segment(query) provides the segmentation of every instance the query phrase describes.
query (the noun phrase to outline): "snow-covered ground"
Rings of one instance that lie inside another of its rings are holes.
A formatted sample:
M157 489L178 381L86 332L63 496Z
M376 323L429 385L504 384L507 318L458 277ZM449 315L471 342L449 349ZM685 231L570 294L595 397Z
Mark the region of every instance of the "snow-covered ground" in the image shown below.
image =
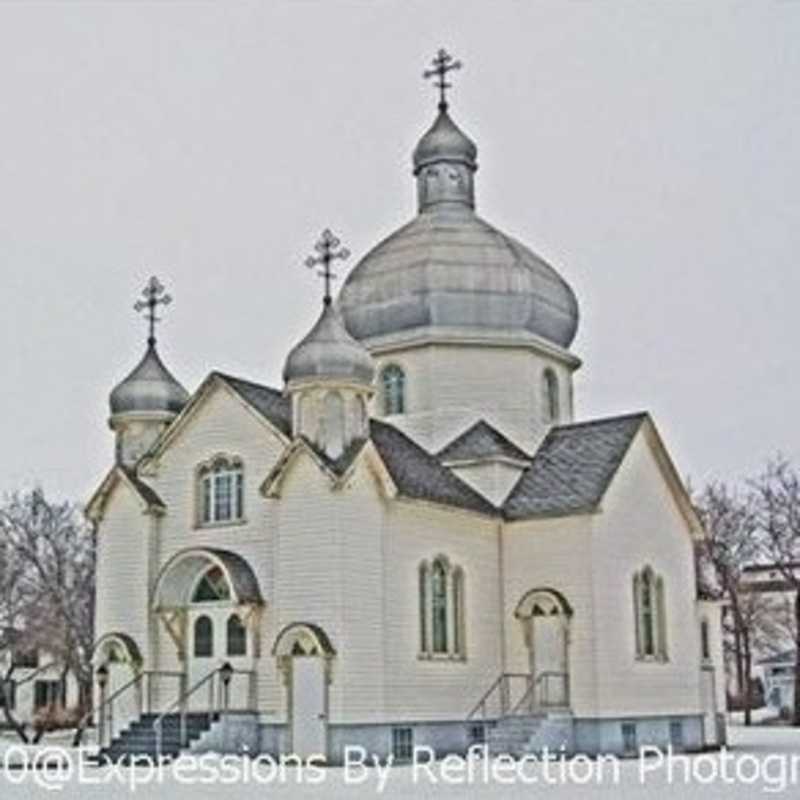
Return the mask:
M81 775L76 765L68 766L57 750L50 751L60 769L27 771L19 769L4 770L0 778L0 799L9 800L54 796L87 800L125 797L215 799L226 793L236 800L267 797L316 798L529 798L542 795L559 800L590 798L621 800L672 798L683 800L752 800L759 797L800 797L800 730L772 727L745 728L734 726L730 730L731 745L727 752L675 758L671 778L667 758L613 762L581 760L566 764L552 762L546 772L542 764L512 765L474 761L471 774L455 760L436 763L430 771L406 765L388 769L347 772L341 768L300 772L293 767L281 774L264 762L257 766L237 759L226 762L214 756L199 763L184 765L179 772L168 767L161 776L146 768L131 769L86 768ZM6 741L5 755L14 754L16 762L35 751L15 751L13 743ZM243 775L245 764L255 773Z

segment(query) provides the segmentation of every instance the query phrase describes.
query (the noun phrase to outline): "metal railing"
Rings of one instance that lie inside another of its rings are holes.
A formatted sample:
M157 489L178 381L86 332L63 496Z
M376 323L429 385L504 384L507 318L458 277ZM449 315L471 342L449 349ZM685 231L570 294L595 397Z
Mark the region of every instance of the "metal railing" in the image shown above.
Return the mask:
M569 707L569 691L568 676L567 672L545 671L536 676L526 692L511 710L510 715L528 714L547 709L562 708Z
M179 743L182 748L188 746L188 728L187 721L191 699L200 695L201 690L207 687L208 693L208 707L195 709L200 712L227 714L231 709L230 698L232 681L236 680L238 675L247 679L245 710L253 710L256 705L256 671L235 670L226 664L214 669L190 687L182 691L177 699L170 704L157 718L152 725L156 736L156 750L158 757L162 755L164 721L170 716L177 712L179 716Z
M535 713L540 710L550 708L561 708L569 706L569 689L568 674L564 672L546 671L535 677L527 673L501 673L467 715L467 720L494 718Z
M79 721L73 741L74 746L80 745L86 727L96 718L98 733L98 747L102 748L115 737L115 706L123 696L135 691L134 713L139 716L153 711L155 707L154 694L158 688L157 681L163 678L177 681L179 695L185 691L185 673L176 671L140 671L132 679L116 690L107 698L101 697L99 705L91 707Z

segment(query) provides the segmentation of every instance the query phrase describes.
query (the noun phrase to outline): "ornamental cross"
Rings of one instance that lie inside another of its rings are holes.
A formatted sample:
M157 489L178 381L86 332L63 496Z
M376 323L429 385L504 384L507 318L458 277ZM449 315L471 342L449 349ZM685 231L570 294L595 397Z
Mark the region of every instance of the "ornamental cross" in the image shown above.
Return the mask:
M424 79L436 78L433 85L439 89L440 94L439 109L443 111L447 109L446 90L453 85L446 81L447 73L452 70L459 70L462 66L462 62L454 59L443 47L432 60L433 69L424 70L423 75Z
M324 279L325 294L323 300L326 306L331 304L331 283L336 277L331 268L331 262L336 259L347 259L350 255L350 251L344 247L338 247L342 243L329 229L325 229L314 246L318 254L306 257L305 264L309 269L319 265L322 267L317 274Z
M142 295L145 299L137 301L134 305L134 309L138 312L146 311L145 316L148 322L149 330L148 345L154 346L156 342L155 333L155 324L161 320L156 315L156 310L158 305L162 305L166 306L172 302L172 298L169 294L165 293L165 289L156 276L152 276L142 291Z

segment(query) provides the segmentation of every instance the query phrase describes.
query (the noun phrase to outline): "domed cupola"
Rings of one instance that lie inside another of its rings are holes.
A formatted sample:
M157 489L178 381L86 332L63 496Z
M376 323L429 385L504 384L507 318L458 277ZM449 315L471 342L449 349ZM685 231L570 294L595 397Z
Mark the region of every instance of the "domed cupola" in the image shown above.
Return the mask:
M179 414L190 396L185 389L165 367L154 344L149 344L143 358L130 374L113 389L110 395L109 401L111 416L119 415L163 413L173 415Z
M365 255L347 277L337 300L347 331L367 347L378 362L380 401L376 407L393 416L397 405L388 396L397 389L383 369L402 370L407 402L400 403L404 417L392 419L425 444L438 447L448 425L462 424L464 428L481 417L492 421L502 431L532 449L543 428L536 420L549 418L538 399L545 366L554 370L563 396L557 421L566 421L571 415L571 374L581 362L568 351L578 327L579 313L576 295L557 271L535 252L475 214L474 182L478 166L476 145L453 120L445 97L448 72L462 66L444 51L440 51L426 77L435 76L440 94L437 116L413 152L413 171L417 185L418 213L413 219L383 240ZM515 389L527 395L497 390L509 384L511 374L517 379ZM470 385L471 391L454 394L453 385ZM482 380L487 384L478 391L474 382ZM514 422L504 425L503 415Z
M330 268L331 261L348 257L350 251L339 247L339 241L329 230L325 230L316 245L318 255L309 257L305 263L311 268L321 265L320 275L325 278L325 292L322 314L309 333L290 352L283 367L286 390L292 398L293 434L307 438L333 459L339 458L353 441L364 439L368 434L368 402L372 394L375 369L372 357L364 347L348 333L338 310L331 302L330 283L334 276Z
M161 432L183 408L189 399L189 394L168 370L157 352L154 326L157 321L155 310L159 304L166 305L172 300L156 277L152 277L143 291L144 299L136 303L135 307L137 311L148 310L149 335L145 354L135 368L112 391L109 398L110 414L109 425L117 434L117 460L124 465L132 465L146 452Z
M352 385L371 386L374 378L374 362L368 351L347 332L339 312L333 304L326 303L318 320L306 337L291 350L286 360L283 375L288 388L296 388L303 384L310 384L322 382L332 382Z

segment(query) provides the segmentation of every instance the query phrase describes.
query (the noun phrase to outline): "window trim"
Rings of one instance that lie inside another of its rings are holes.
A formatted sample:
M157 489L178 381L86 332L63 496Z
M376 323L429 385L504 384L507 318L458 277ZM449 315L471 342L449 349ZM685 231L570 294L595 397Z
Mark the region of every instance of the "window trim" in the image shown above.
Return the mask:
M402 415L407 413L407 375L405 370L401 365L394 362L390 362L381 368L379 385L382 416L389 416ZM394 375L394 384L390 385L387 379ZM399 390L397 387L399 382Z
M442 661L466 661L465 586L464 570L459 566L453 566L446 556L438 555L431 562L425 561L421 562L418 568L418 656L419 660ZM444 649L435 649L434 645L437 639L437 618L434 606L434 572L440 569L444 582Z
M669 662L665 591L663 578L648 565L641 570L635 573L633 579L633 604L635 631L635 659L641 662L664 663ZM644 601L646 596L649 601L646 608Z
M238 613L232 613L226 618L225 629L225 634L226 638L225 647L227 657L232 658L246 658L249 654L250 647L247 626ZM234 622L240 626L243 646L242 652L232 652L231 644L232 640L231 633L231 627Z
M195 473L195 528L210 528L246 525L246 486L244 465L241 457L218 453L197 466ZM231 477L228 502L230 507L230 517L217 517L218 494L217 480L227 476Z
M214 621L209 614L201 614L193 621L192 628L192 657L195 659L207 659L214 658ZM206 652L198 653L198 646L197 629L201 622L206 622L208 625L208 652Z

